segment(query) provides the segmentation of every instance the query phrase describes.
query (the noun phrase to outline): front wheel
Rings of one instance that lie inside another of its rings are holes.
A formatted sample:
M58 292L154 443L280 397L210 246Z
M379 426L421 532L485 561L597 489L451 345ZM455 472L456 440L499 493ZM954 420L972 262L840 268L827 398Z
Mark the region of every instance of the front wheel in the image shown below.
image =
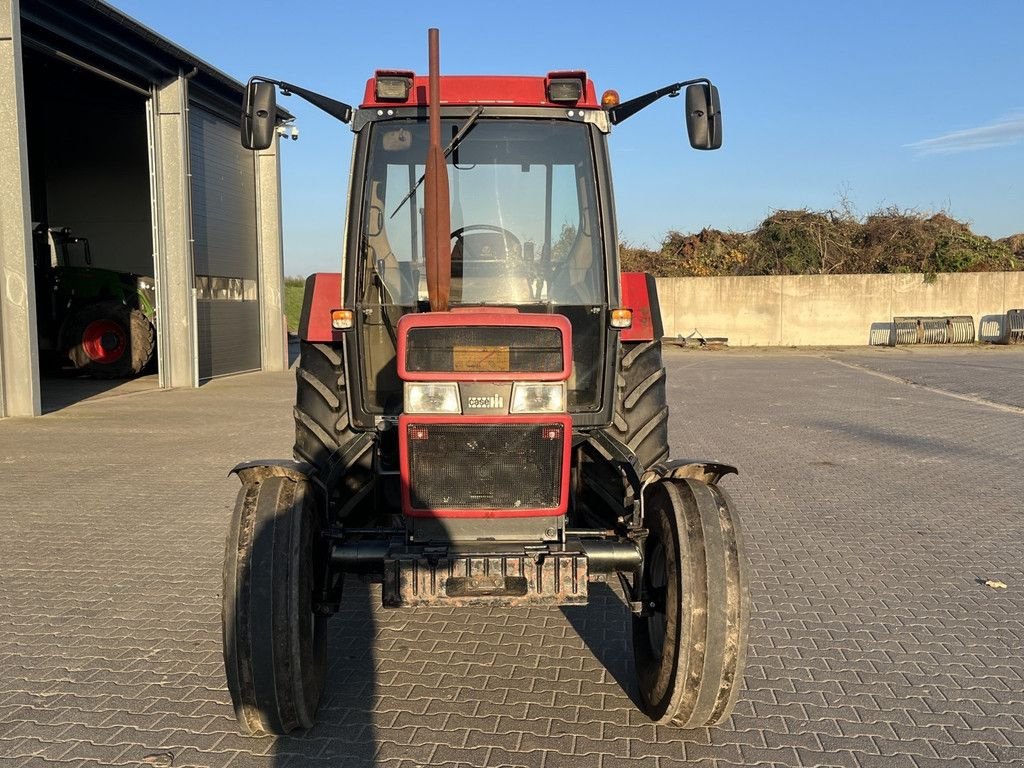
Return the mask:
M283 735L295 729L312 727L322 692L326 668L326 618L314 611L313 600L317 569L323 565L322 524L307 481L275 476L243 486L239 494L226 543L222 602L223 651L227 681L237 719L248 733Z
M725 494L719 487L690 479L660 481L649 487L645 501L646 538L642 574L644 614L633 617L633 645L642 709L655 722L693 728L715 725L730 715L741 683L745 654L749 603L745 581L746 564L741 549L736 517Z

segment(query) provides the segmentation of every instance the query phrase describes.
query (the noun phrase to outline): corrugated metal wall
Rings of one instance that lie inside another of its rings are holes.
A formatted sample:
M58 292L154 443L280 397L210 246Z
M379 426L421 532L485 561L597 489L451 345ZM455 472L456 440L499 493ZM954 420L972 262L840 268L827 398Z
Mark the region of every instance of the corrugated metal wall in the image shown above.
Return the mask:
M254 164L252 154L240 146L238 127L193 104L189 112L189 130L194 270L196 275L199 370L200 380L228 374L261 369L258 246Z

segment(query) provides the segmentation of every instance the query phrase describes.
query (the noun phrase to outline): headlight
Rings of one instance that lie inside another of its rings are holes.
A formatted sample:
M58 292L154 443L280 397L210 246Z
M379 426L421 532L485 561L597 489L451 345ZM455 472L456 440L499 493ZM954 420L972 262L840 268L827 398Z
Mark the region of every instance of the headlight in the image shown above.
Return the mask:
M544 413L565 412L565 386L563 382L551 383L529 383L517 383L513 384L510 413Z
M439 413L461 413L461 406L459 392L457 383L436 383L432 382L416 383L407 382L405 386L404 409L406 413L418 413L422 414Z

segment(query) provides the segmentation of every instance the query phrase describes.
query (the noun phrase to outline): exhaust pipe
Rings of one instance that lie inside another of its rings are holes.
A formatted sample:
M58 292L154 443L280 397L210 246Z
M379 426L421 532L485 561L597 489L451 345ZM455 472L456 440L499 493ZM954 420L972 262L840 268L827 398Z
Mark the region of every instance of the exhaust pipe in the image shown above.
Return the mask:
M431 311L447 311L449 302L451 275L451 228L448 171L440 140L439 30L431 27L428 31L429 74L428 116L429 120L429 145L424 177L425 195L425 235L424 240L428 295Z

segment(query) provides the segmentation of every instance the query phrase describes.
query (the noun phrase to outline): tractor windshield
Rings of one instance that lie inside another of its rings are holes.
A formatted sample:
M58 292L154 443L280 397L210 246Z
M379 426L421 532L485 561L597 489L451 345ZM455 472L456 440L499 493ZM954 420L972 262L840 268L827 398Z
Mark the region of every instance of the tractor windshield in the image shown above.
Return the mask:
M600 238L593 236L598 225L594 165L588 125L563 121L483 118L465 135L448 158L452 230L452 304L547 304L600 305L604 300L604 277ZM423 188L414 188L424 171L429 129L425 121L385 121L372 127L364 198L363 245L365 256L364 291L375 283L383 295L376 299L383 304L411 306L427 299L423 249ZM442 139L445 143L458 131L463 121L443 120Z
M451 207L452 274L450 300L452 306L515 305L525 312L556 313L568 317L573 327L573 372L567 389L570 411L599 408L601 351L605 342L606 283L590 127L586 124L546 119L491 118L481 115L447 158ZM424 255L424 188L416 184L423 174L428 145L428 123L412 119L387 121L369 125L367 168L363 196L358 292L360 299L364 401L371 410L385 411L402 406L402 386L395 369L396 329L400 315L425 309L428 301ZM467 120L442 119L442 142L447 144Z

